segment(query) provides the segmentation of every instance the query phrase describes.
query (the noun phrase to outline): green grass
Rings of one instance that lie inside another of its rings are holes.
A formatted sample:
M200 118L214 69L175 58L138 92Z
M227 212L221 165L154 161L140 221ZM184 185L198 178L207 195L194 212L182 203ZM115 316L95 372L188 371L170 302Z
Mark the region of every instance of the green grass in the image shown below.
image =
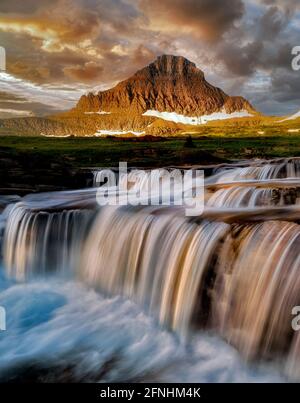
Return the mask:
M35 160L40 162L47 161L56 162L60 161L75 167L102 166L112 166L117 165L119 161L128 161L131 165L143 166L191 163L204 163L208 161L201 161L202 153L206 152L223 159L240 159L258 157L266 158L300 156L300 136L270 137L250 137L236 138L213 137L193 138L194 148L185 148L185 138L169 138L163 141L156 142L106 139L94 138L66 138L12 137L0 137L0 158L28 158L28 163ZM199 155L199 161L196 160Z
M93 180L90 171L81 168L104 167L117 167L120 161L127 161L129 166L142 167L159 167L215 164L226 161L256 158L267 158L300 156L300 136L227 138L221 137L193 137L191 147L186 147L186 138L174 137L156 141L145 141L124 139L84 138L56 138L9 136L0 137L0 194L26 194L31 192L81 188L87 186L87 180Z

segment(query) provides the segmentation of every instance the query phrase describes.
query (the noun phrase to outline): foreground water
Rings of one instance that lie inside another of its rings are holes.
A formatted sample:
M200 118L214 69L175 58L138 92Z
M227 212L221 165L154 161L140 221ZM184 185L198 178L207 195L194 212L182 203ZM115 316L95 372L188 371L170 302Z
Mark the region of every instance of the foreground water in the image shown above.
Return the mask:
M229 346L218 337L200 332L191 339L188 344L183 344L175 334L161 328L157 322L143 311L133 302L120 297L105 297L79 283L63 279L33 281L27 284L8 283L1 279L0 304L7 308L7 331L0 334L0 375L2 380L78 381L145 381L186 382L276 382L285 380L268 365L247 365L241 358L237 350Z
M26 377L47 380L52 376L61 380L138 381L154 380L214 382L239 381L300 380L299 335L291 327L292 307L299 305L300 279L300 225L300 165L297 159L267 162L259 161L215 168L205 184L205 211L201 217L191 218L185 216L184 209L177 206L163 207L97 207L94 189L28 196L19 202L10 204L2 214L4 268L1 283L0 304L7 309L7 331L0 334L1 363L0 372L3 379ZM143 191L149 184L147 177L134 185Z

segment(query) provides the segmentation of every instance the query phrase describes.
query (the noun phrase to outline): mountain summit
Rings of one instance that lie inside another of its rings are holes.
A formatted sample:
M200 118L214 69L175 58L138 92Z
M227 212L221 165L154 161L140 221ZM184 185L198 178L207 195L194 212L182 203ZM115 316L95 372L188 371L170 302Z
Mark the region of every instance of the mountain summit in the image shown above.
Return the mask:
M253 108L248 101L241 97L230 97L219 88L215 87L207 82L203 72L193 63L181 56L162 55L149 65L138 71L130 78L117 84L114 88L94 94L90 93L81 97L75 109L76 111L91 112L103 111L111 113L123 111L141 115L149 110L160 112L171 112L187 116L198 116L221 112L229 114L234 112L247 111L253 111Z

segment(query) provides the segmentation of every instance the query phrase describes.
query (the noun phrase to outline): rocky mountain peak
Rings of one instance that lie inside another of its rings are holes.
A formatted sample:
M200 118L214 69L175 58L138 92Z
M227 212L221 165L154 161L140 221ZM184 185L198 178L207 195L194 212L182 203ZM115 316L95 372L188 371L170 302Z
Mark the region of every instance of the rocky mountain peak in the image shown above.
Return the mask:
M136 77L149 72L152 76L165 76L176 77L181 76L186 77L192 74L200 74L204 78L203 72L197 68L195 64L187 59L181 56L167 55L162 55L157 57L157 59L149 65L144 68L136 73Z
M161 55L149 65L138 71L134 75L118 84L114 88L94 94L91 93L81 97L74 111L89 112L105 111L111 113L123 113L131 116L136 115L141 115L150 109L160 112L172 112L188 116L201 116L217 112L230 113L245 110L253 110L252 106L242 97L230 97L219 88L213 86L206 81L203 72L187 59L181 56Z

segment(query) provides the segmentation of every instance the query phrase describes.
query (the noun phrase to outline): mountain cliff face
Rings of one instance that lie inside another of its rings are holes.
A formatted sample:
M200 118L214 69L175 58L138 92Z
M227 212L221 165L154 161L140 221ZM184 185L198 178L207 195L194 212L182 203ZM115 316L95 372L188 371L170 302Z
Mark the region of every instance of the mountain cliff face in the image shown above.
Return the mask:
M82 96L75 109L76 111L89 112L104 111L113 113L123 111L132 114L142 114L148 110L155 110L161 112L172 112L188 116L195 116L211 114L215 112L224 112L229 113L243 111L253 111L253 107L246 100L241 97L230 97L220 89L211 85L205 80L204 73L193 63L183 57L179 56L164 55L159 57L151 64L135 73L131 78L121 82L113 88L96 94L91 93L87 95Z

